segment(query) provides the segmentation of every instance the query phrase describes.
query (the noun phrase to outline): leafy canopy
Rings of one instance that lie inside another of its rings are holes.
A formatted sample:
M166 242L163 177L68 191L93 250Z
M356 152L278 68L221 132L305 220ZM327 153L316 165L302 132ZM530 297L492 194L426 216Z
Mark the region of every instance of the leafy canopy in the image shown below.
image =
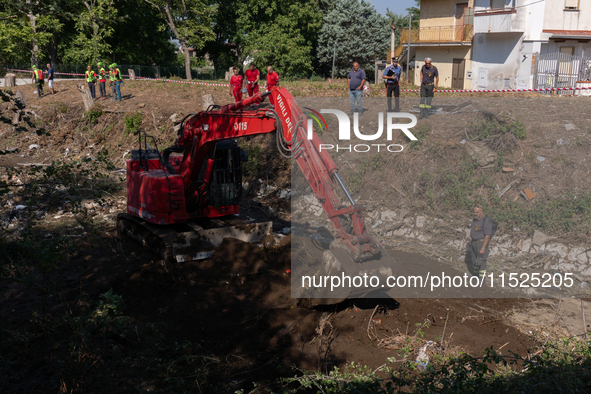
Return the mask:
M345 77L355 61L359 62L361 68L365 70L368 78L373 74L366 71L373 69L375 60L383 59L390 44L390 29L387 18L380 14L370 3L363 0L342 0L337 3L336 7L324 17L318 44L318 58L320 63L329 74L332 67L333 53L336 44L335 77Z
M249 0L238 4L237 36L236 41L242 48L244 59L254 61L257 66L263 69L270 65L281 72L288 75L299 75L306 74L312 71L313 46L321 25L322 15L315 0Z

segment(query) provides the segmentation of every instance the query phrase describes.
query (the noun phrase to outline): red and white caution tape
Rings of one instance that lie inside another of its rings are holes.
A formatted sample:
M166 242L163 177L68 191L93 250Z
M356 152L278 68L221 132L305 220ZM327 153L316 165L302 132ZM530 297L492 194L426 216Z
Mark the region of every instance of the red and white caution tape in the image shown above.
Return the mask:
M587 90L591 89L591 85L587 87L575 87L553 88L523 89L491 89L469 90L437 90L438 93L503 93L526 92L540 92L563 91L570 91ZM229 84L216 83L200 82L156 78L140 77L136 76L135 79L156 81L188 84L210 86L214 86L229 87ZM324 88L309 88L306 90L350 90L347 88L335 88L328 87ZM56 72L55 75L64 75L85 76L85 74L71 73L62 73ZM420 89L401 89L400 92L420 92ZM26 72L32 73L32 70L24 70L10 69L7 71ZM124 77L129 78L129 75L121 75ZM290 89L299 89L292 87L287 87ZM364 87L364 91L370 88Z
M68 75L81 76L85 76L85 74L71 73L62 73L56 72L53 74L58 75ZM32 70L28 70L10 69L6 70L9 71L14 71L19 72L32 73ZM44 73L47 73L47 71L44 71Z
M177 83L192 84L196 85L217 86L221 86L228 87L231 85L227 84L215 83L200 82L186 81L179 80L161 79L157 78L137 77L136 75L135 79L149 80L156 81L170 82ZM125 75L123 76L127 77L129 76Z

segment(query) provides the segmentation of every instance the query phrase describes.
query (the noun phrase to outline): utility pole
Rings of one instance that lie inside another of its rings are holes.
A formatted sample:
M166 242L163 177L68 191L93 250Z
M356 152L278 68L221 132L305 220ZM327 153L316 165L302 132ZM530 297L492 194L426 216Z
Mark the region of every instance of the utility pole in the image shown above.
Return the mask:
M407 72L407 82L410 83L409 64L410 66L410 55L411 35L412 17L412 13L409 13L409 23L408 38L407 57L406 74Z
M336 43L337 45L336 39L334 43L333 55L332 72L332 79L334 79L335 62L336 54Z

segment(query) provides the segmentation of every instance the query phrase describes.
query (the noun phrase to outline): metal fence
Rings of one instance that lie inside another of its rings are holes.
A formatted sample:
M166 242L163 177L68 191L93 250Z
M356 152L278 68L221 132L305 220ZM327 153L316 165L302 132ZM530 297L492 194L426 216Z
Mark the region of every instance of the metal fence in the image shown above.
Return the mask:
M533 87L537 89L562 88L571 87L575 87L578 81L591 81L591 57L584 57L577 55L573 55L557 52L548 54L538 55L536 58Z
M184 66L149 66L137 65L119 64L118 66L123 74L127 74L129 69L133 69L137 77L158 78L165 78L178 77L182 79L186 79L186 71ZM193 67L191 70L191 79L210 80L217 80L217 73L215 68L199 68ZM57 73L63 73L82 74L87 70L87 65L79 64L58 64L54 70ZM6 69L13 69L30 70L30 64L28 65L7 65ZM59 75L58 78L68 78L68 75ZM225 76L221 74L221 79Z

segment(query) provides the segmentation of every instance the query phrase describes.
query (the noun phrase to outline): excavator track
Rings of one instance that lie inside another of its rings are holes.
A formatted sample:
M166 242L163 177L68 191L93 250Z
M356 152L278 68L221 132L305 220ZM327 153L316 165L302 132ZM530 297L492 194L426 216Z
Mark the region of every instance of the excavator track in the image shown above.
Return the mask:
M157 254L165 261L178 263L205 259L209 258L214 254L215 248L221 244L225 238L234 238L245 242L254 243L262 241L266 237L272 235L272 222L251 223L247 224L230 220L214 219L203 220L198 222L188 222L183 224L162 226L149 223L131 214L123 213L117 216L117 226L119 237L127 236L139 242Z

